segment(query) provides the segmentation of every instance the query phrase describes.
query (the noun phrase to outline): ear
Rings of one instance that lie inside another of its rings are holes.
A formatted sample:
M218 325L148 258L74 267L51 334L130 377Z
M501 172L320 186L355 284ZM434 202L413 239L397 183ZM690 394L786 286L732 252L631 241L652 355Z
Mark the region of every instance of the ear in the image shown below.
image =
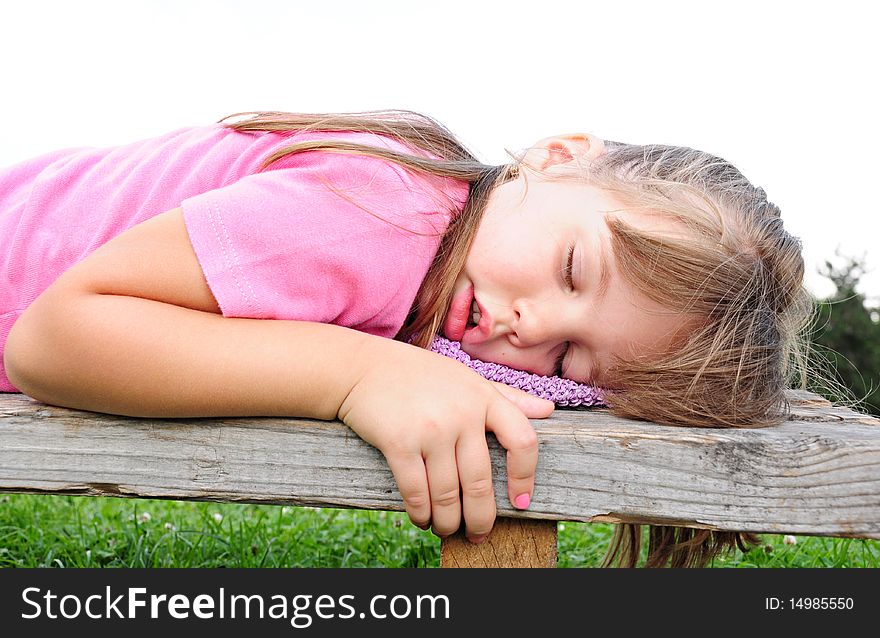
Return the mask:
M555 165L563 164L573 161L576 157L581 161L591 162L606 152L603 140L593 135L585 133L575 133L573 134L561 135L544 138L531 147L523 158L525 164L540 171L544 171Z

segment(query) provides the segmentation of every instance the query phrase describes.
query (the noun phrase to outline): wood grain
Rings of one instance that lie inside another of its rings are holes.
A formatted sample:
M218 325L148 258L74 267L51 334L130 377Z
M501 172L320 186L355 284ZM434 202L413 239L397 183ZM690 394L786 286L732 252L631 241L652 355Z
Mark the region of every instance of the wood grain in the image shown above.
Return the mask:
M462 532L443 539L441 546L441 568L551 568L556 566L557 556L557 525L555 521L520 519L501 517L496 520L493 530L482 543L476 545L467 540Z
M651 523L736 531L880 538L880 421L830 404L814 394L791 391L792 419L777 427L758 429L708 429L678 428L616 418L603 409L559 408L550 419L532 420L540 440L540 456L535 491L529 511L515 510L507 500L505 452L489 434L499 516L532 519ZM402 501L383 456L339 422L279 418L139 419L48 406L16 393L0 395L0 491L102 495L402 510Z

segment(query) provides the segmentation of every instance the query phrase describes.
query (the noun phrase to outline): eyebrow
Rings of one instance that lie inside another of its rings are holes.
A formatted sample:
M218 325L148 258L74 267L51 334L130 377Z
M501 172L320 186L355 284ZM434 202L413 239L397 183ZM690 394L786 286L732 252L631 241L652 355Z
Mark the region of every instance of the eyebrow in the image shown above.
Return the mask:
M610 286L610 274L609 261L607 255L608 248L601 234L597 236L599 263L599 282L596 291L596 298L597 302L603 301ZM599 377L604 375L604 367L597 359L593 359L590 371L591 382L596 385L600 385Z
M601 235L597 237L599 261L599 281L596 294L597 301L602 301L607 293L610 283L610 271L607 257L606 256L606 247Z
M600 233L597 238L599 266L599 281L596 290L596 301L601 302L605 297L610 286L610 275L609 260L606 254L606 245ZM589 382L599 386L598 376L604 375L605 368L599 361L594 359L590 368ZM579 276L583 277L583 268ZM607 228L607 219L605 222Z

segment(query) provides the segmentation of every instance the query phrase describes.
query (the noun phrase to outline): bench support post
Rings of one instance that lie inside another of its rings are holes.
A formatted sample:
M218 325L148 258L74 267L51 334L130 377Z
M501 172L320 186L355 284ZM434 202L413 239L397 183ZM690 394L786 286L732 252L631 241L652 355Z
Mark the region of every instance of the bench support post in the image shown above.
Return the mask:
M462 531L441 540L441 567L482 568L550 568L556 566L557 556L557 521L498 517L491 533L479 546L469 542Z

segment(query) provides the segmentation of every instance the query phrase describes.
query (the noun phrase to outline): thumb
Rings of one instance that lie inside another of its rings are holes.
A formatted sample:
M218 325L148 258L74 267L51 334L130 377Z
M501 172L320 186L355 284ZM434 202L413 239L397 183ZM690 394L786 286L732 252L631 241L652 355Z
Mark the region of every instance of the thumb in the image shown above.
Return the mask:
M546 418L550 416L555 409L555 404L551 401L535 396L519 389L500 382L490 381L496 389L507 399L522 411L527 418Z

